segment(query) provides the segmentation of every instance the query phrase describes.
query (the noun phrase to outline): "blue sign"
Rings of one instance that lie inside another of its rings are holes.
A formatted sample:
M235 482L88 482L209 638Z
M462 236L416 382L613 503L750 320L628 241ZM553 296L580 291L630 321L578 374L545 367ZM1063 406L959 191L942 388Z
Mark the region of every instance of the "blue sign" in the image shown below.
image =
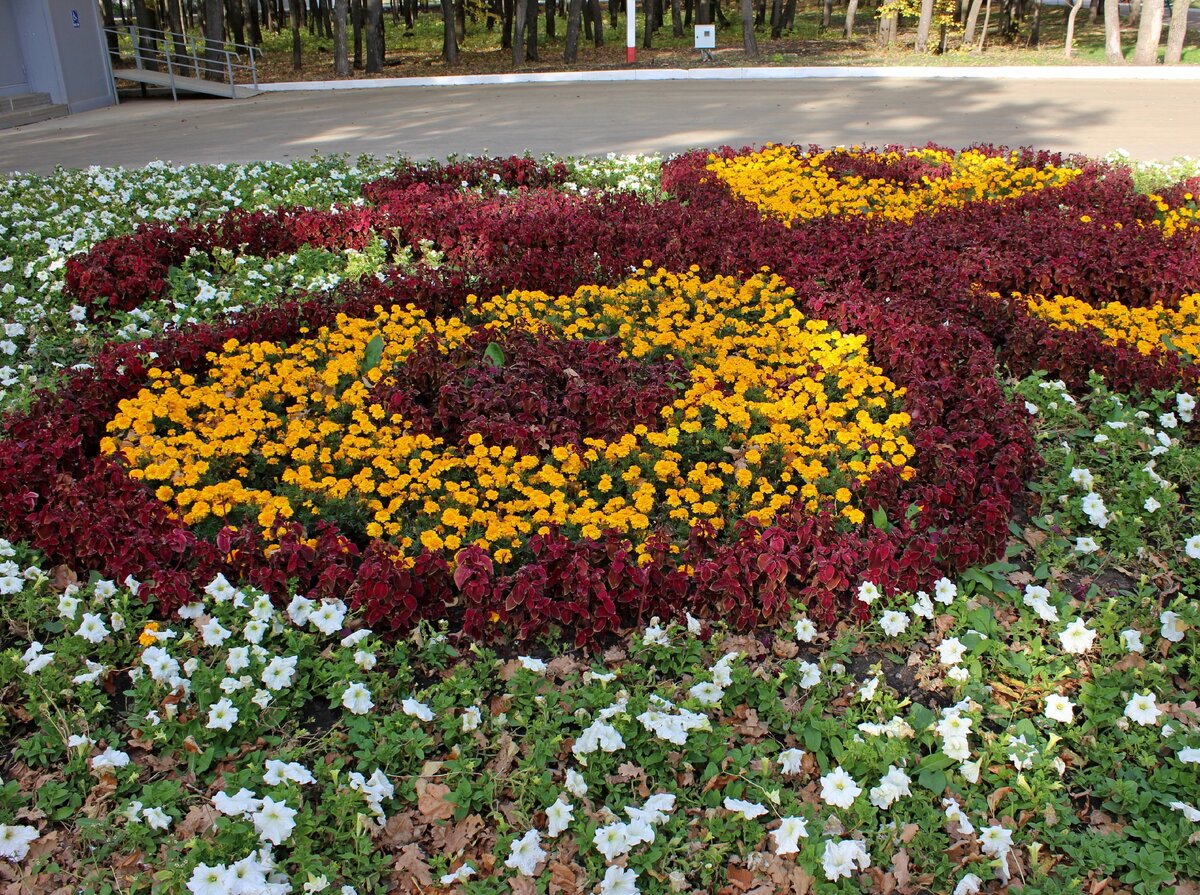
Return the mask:
M73 9L71 12L71 19L73 28L80 28L81 26L80 20L79 16L78 11Z

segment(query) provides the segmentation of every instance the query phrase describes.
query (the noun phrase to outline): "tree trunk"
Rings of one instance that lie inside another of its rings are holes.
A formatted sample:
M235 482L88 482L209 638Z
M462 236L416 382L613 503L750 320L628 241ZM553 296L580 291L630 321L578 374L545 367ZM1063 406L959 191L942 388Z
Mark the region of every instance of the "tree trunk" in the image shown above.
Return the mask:
M366 73L379 73L383 71L384 51L382 36L382 21L383 15L382 0L367 0L366 7L365 47L366 51Z
M1174 0L1171 17L1164 60L1165 64L1177 64L1181 62L1183 48L1187 35L1188 14L1189 4L1186 0Z
M782 9L782 0L772 0L771 5L771 39L779 39L782 34L782 24L783 20Z
M526 0L514 0L514 18L512 38L512 62L514 67L522 67L525 61L524 39L525 35L527 7Z
M1095 25L1102 19L1104 6L1103 0L1090 0L1090 4L1088 21L1089 25Z
M363 67L363 28L365 20L364 0L352 0L351 13L354 51L353 68L360 71Z
M595 47L603 47L605 42L604 33L604 17L600 0L585 0L591 6L594 31L593 38Z
M680 38L684 37L684 30L680 0L671 0L672 30L673 37Z
M1132 62L1136 65L1156 65L1162 30L1164 11L1164 0L1144 0L1136 45ZM1180 5L1186 5L1189 0L1175 0Z
M982 52L985 46L990 21L990 17L992 5L992 0L985 0L986 3L984 16L984 20L980 35L979 44L979 50Z
M962 44L963 48L968 48L973 45L980 9L982 4L982 0L971 0L971 2L965 22Z
M548 40L556 38L556 32L557 4L556 0L547 0L545 16L546 20L546 35Z
M235 43L245 45L245 29L243 0L227 0L226 11L227 21Z
M334 72L336 77L346 77L352 74L348 52L347 31L347 24L349 12L349 0L334 0L333 20Z
M932 0L921 0L920 12L914 50L918 53L927 53L934 4Z
M249 35L251 44L256 47L260 46L262 42L262 33L260 21L260 15L259 0L249 0L248 8L249 16Z
M1035 48L1040 46L1040 32L1041 20L1042 0L1034 0L1033 5L1033 14L1028 44L1031 47Z
M143 67L152 71L158 71L160 67L158 60L160 54L157 47L157 42L148 35L155 29L155 24L145 0L133 0L133 10L139 34L138 49L142 62ZM223 46L223 30L221 41Z
M527 6L525 24L526 42L525 61L538 61L538 36L539 0L526 0Z
M206 66L205 77L210 80L221 81L225 80L224 33L224 5L222 0L205 0L205 27L206 51L205 56Z
M643 0L644 26L642 44L643 49L652 49L652 37L654 29L654 0Z
M845 17L844 34L845 38L849 40L853 38L855 26L855 22L858 4L858 0L848 0L847 9Z
M443 21L443 40L442 57L448 66L458 64L458 55L457 32L454 7L454 0L441 0L441 5Z
M891 48L895 40L897 27L897 13L894 11L880 17L878 27L878 40L881 46L885 48Z
M751 58L757 58L759 50L754 28L754 0L740 0L742 31L743 29L743 46L745 54Z
M181 5L181 0L167 0L166 7L167 11L168 27L172 34L173 44L173 53L178 57L185 57L189 56L185 38L185 30Z
M617 29L619 25L618 17L620 8L619 4L619 0L609 0L609 9L610 25L613 29Z
M102 16L105 29L115 29L116 26L113 5L113 0L102 0ZM112 30L106 33L107 44L109 53L114 56L118 53L118 37Z
M1064 47L1064 56L1068 59L1072 58L1074 34L1077 15L1083 7L1084 0L1072 0L1072 5L1067 20Z
M302 67L302 46L300 29L301 25L301 0L291 0L292 47L292 55L293 69L299 71Z
M1121 44L1119 11L1118 0L1104 0L1105 38L1105 49L1106 61L1111 64L1124 64L1124 59Z
M566 44L564 54L564 61L568 64L574 64L577 60L577 54L582 12L583 0L569 0Z
M1130 9L1127 23L1129 28L1136 28L1140 26L1143 4L1143 0L1130 0Z

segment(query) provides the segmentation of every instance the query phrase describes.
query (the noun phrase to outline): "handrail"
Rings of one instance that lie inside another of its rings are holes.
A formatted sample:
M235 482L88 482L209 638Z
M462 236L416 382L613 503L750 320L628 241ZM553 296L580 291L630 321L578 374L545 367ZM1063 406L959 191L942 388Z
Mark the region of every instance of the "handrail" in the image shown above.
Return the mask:
M120 62L121 52L118 41L127 34L131 43L135 66L139 70L156 67L165 61L173 100L177 98L175 74L177 68L181 75L204 79L209 72L224 70L222 80L228 80L231 98L236 98L235 72L248 72L254 89L258 89L256 54L261 56L261 50L255 47L238 43L228 44L234 49L226 49L226 45L209 45L209 40L157 29L142 28L134 23L122 28L114 26L103 28L104 33L118 38L110 46L109 55ZM210 54L223 56L223 62L214 63L208 58ZM249 63L243 63L240 50L248 55ZM187 51L183 56L176 51L179 45ZM190 67L191 75L184 74Z

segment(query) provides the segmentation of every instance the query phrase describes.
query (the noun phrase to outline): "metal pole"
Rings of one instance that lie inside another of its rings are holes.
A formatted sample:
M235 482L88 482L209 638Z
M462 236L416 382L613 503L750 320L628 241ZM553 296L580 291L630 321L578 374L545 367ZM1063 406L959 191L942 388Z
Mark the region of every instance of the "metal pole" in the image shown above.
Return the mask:
M173 101L177 101L177 94L171 54L171 35L168 33L165 43L165 54L169 77L172 96Z
M139 44L136 34L135 26L130 25L129 30L135 61L136 69L142 70L143 66Z
M229 83L231 91L231 98L236 99L236 89L234 79L234 75L232 57L229 51L225 51L225 55L228 74Z
M113 72L113 65L111 53L105 40L106 47L104 56L109 80L112 90L112 95L118 106L120 103L119 94L116 88L115 79ZM114 35L119 37L119 32L115 27L112 31ZM110 29L105 28L103 33L107 34Z
M252 47L250 51L250 62L253 85L256 93L258 90L258 84L255 59L256 48Z
M636 4L635 0L626 0L627 31L627 63L633 64L636 58Z

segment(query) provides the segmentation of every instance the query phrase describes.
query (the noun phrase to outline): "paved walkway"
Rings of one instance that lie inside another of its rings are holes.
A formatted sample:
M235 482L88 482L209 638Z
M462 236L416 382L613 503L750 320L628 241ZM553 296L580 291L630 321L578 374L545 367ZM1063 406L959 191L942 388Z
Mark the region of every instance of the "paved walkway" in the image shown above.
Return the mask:
M1166 159L1179 154L1200 155L1200 82L1120 80L1114 80L844 79L634 82L407 88L266 94L250 100L144 100L0 132L0 171L50 172L55 166L81 167L93 164L139 166L154 160L206 163L290 159L321 153L404 153L419 159L469 153L511 154L524 152L599 155L609 152L667 152L725 144L737 146L774 141L828 144L939 143L956 147L982 142L1101 154L1120 147L1140 159Z

